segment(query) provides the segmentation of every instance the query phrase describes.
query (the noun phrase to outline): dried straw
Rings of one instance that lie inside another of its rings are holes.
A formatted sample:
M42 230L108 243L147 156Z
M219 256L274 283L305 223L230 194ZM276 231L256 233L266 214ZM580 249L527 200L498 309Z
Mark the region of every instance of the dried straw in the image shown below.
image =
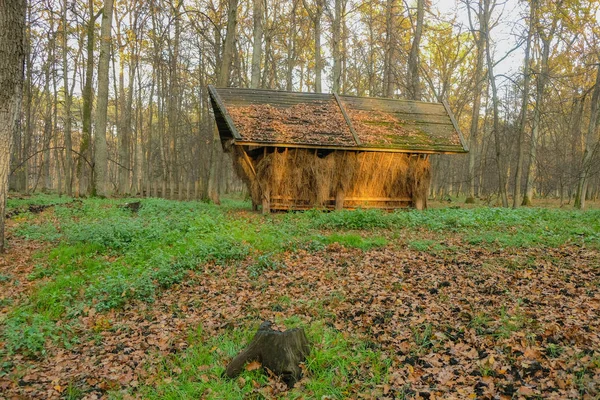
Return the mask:
M426 200L430 179L430 161L414 155L398 153L338 151L319 157L315 149L277 149L252 161L256 176L243 157L242 149L234 145L234 161L238 173L248 186L254 203L261 204L263 194L289 204L289 208L322 207L332 208L337 192L343 192L346 199L354 198L369 199L382 198L405 199L407 203L420 199ZM367 204L369 200L346 200L346 206L355 207Z

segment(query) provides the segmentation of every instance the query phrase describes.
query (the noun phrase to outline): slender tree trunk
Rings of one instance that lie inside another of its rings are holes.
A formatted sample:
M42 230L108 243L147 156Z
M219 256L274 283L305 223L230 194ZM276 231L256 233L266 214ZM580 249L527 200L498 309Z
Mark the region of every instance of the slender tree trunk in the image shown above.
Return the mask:
M556 30L559 17L557 12L552 21L548 34L543 33L544 27L538 22L536 22L538 27L538 35L542 42L542 47L541 70L536 79L536 98L533 113L533 117L531 138L529 160L526 177L526 190L522 205L532 205L537 168L537 145L544 99L545 89L549 76L549 59L552 39ZM532 0L532 7L537 7L537 0ZM556 6L559 10L563 0L559 0Z
M235 37L237 22L237 14L238 0L229 0L228 19L225 40L217 82L218 87L225 87L229 86L230 72L233 56ZM209 170L208 191L209 199L216 204L220 204L220 198L218 186L220 157L222 152L221 147L220 137L215 125L213 129L213 135L211 159Z
M317 9L315 13L314 25L315 27L314 35L315 45L315 93L322 93L322 68L321 45L321 18L323 10L323 5L321 0L317 0Z
M100 53L98 65L98 98L96 112L94 150L94 188L93 195L103 196L107 196L108 192L108 160L106 136L107 124L108 93L109 83L109 71L111 36L112 14L114 0L105 0L103 13L102 17Z
M342 0L334 0L334 12L332 28L332 50L333 60L332 77L333 79L332 90L335 94L340 92L341 68L341 23L342 13L341 14L342 5L341 4Z
M22 156L24 163L22 170L22 189L25 193L29 192L29 163L27 160L31 150L34 120L32 115L33 93L32 86L33 88L33 65L31 47L31 29L26 25L26 31L25 46L26 50L25 65L25 87L24 94L26 98L25 105L25 121L24 144ZM27 7L27 21L31 20L32 7L29 1L25 3L29 3Z
M471 118L469 141L468 177L468 188L469 192L465 203L474 203L476 194L475 191L475 169L477 150L477 138L479 127L479 118L484 78L483 73L483 69L485 53L485 38L479 29L475 40L477 49L475 73L474 78L475 87L474 91L473 106ZM483 19L483 8L480 2L479 7L478 18L480 26ZM475 37L475 30L471 22L471 31ZM468 17L471 18L470 12Z
M577 189L575 197L575 207L579 209L584 209L585 207L589 176L594 155L597 154L600 148L600 140L598 132L600 125L600 61L597 66L595 85L591 101L590 119L584 145L583 157L579 173L578 180Z
M286 91L293 91L293 70L295 65L296 43L296 16L298 0L292 0L292 7L290 15L290 27L288 40L287 47L287 61L286 84Z
M414 29L414 35L408 61L408 72L407 76L408 80L408 97L413 100L421 100L421 93L419 73L419 50L422 33L424 16L424 0L417 0L417 12L416 21Z
M4 252L5 247L4 236L6 207L12 140L20 115L22 96L23 68L25 53L25 22L26 0L13 0L11 1L0 1L0 253Z
M515 177L513 200L513 208L518 208L521 197L521 189L522 173L524 153L524 140L527 115L527 110L529 103L530 68L530 55L533 29L534 25L536 5L534 0L530 5L530 17L524 58L523 77L523 88L521 112L519 122L518 145L518 156Z
M508 203L506 183L500 135L499 112L499 103L493 68L493 61L491 57L491 53L489 35L489 24L491 12L490 3L491 0L484 0L484 23L482 27L482 32L485 36L486 42L486 54L488 70L488 76L492 93L493 119L493 128L492 126L495 142L495 148L496 162L498 171L499 187L499 193L503 207L508 207Z
M263 0L253 0L253 48L252 57L251 80L251 88L258 88L260 80L261 64L262 39L263 33Z
M314 25L314 37L315 79L314 85L316 93L322 93L322 68L321 45L321 22L324 6L324 0L315 0L315 5L314 9L306 0L303 0L304 7Z
M394 94L393 70L392 65L394 58L394 33L396 32L395 21L395 0L386 0L386 21L385 44L384 67L384 95L391 98Z
M123 35L120 28L123 16L119 16L115 11L116 39L116 43L118 47L119 59L119 70L118 79L119 87L118 92L115 87L115 94L118 94L118 115L117 124L119 165L117 166L118 188L119 195L126 195L129 193L130 183L130 159L131 113L130 105L128 101L128 95L126 94L124 78L125 68L125 59L127 56L125 53L125 45L122 39ZM130 73L129 80L129 86L131 91L132 82ZM129 67L131 72L131 59L134 55L130 54L130 58Z
M88 194L90 190L90 183L93 183L94 168L87 164L92 162L91 149L93 86L94 57L95 27L95 21L98 15L94 15L94 4L93 0L88 0L88 8L89 18L86 30L87 41L86 44L86 52L87 52L85 80L82 96L83 103L82 118L82 134L77 168L79 176L79 194L82 195Z
M64 135L65 157L65 189L67 196L72 196L72 166L73 164L72 149L71 122L72 124L71 104L72 98L69 90L68 73L69 69L68 58L68 26L67 22L68 12L68 0L63 0L62 21L62 31L63 69L64 111Z

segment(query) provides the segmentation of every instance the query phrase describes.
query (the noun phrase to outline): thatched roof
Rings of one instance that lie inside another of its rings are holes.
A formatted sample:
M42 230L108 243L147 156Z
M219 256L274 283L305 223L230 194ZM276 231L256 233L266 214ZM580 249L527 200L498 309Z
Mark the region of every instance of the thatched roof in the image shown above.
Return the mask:
M252 145L378 151L424 153L463 153L468 151L465 141L447 104L380 98L372 98L326 94L290 92L256 89L216 88L209 85L209 92L221 140L241 145Z

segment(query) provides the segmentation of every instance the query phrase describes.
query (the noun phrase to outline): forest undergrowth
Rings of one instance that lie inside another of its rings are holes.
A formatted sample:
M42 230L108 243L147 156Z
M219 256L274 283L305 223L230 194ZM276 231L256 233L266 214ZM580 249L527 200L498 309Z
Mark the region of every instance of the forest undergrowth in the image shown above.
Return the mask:
M369 210L291 213L266 216L251 212L249 202L229 199L221 207L203 203L145 199L137 213L123 206L128 199L76 199L42 196L8 199L8 252L0 257L0 393L8 397L43 398L232 398L340 399L345 398L599 398L600 386L600 210L580 211L537 208L436 208L424 212L401 210L391 213ZM247 343L262 320L271 320L281 329L304 326L313 349L304 366L304 378L292 389L252 364L235 381L221 377L226 365Z

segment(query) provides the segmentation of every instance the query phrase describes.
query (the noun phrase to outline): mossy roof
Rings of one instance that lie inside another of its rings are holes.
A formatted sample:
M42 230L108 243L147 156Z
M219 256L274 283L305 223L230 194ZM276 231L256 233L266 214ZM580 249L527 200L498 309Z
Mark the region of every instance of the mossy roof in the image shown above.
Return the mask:
M381 151L421 153L463 153L468 151L465 141L447 104L395 99L348 96L329 94L292 92L258 89L216 88L210 85L209 92L221 140L241 145L251 145Z

